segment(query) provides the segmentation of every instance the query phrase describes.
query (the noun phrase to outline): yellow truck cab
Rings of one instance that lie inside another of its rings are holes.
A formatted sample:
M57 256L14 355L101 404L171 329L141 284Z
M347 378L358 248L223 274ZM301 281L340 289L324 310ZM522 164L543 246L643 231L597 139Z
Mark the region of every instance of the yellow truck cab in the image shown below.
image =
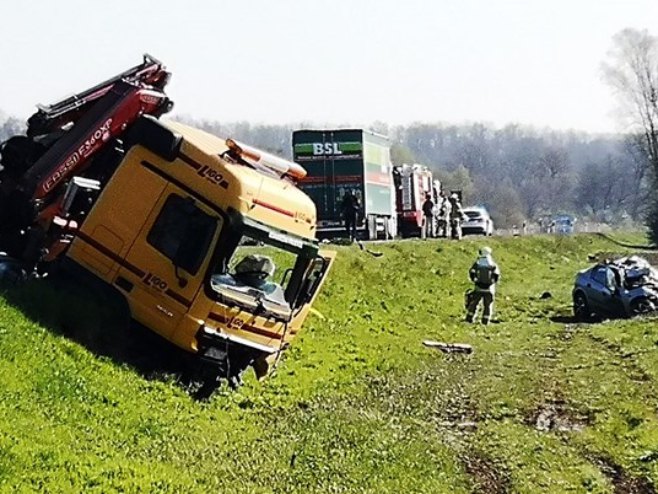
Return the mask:
M67 252L68 259L98 277L123 297L132 318L181 348L213 364L219 376L233 379L251 364L259 377L264 376L273 360L299 331L324 280L333 259L333 252L320 252L316 238L316 209L310 198L297 188L290 176L299 173L298 166L231 140L224 140L189 126L143 117L131 134L132 144L101 191L93 207L73 237ZM264 261L266 272L245 272L246 259Z

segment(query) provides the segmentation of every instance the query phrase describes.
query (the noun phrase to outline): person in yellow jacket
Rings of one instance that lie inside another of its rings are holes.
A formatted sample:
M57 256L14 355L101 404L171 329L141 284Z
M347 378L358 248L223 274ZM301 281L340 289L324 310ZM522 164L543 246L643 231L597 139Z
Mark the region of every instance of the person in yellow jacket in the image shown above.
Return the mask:
M482 323L486 325L490 323L493 314L493 310L495 295L495 287L500 278L500 269L493 259L492 254L492 249L489 247L483 247L479 250L478 257L472 266L469 271L469 276L474 285L474 289L470 294L467 306L467 310L466 321L470 323L474 321L480 301L482 301L483 305Z

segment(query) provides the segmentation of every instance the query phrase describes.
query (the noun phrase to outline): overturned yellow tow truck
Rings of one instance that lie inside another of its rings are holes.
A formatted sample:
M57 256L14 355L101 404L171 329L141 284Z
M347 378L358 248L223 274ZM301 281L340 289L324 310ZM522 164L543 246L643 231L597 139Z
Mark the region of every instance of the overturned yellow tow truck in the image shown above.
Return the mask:
M173 160L163 158L141 146L133 146L104 189L70 246L68 257L123 293L134 319L184 349L216 363L221 374L230 379L239 375L246 366L253 365L260 377L267 372L268 364L298 332L325 277L332 261L333 252L320 252L315 241L315 207L311 200L289 180L276 174L300 171L293 165L230 140L225 141L182 124L164 123L180 142L178 154ZM277 268L272 275L285 296L273 297L256 287L241 283L231 269L247 255L269 256ZM258 165L252 168L240 162L248 160Z
M120 120L116 102L88 110L85 117L74 120L57 115L49 130L54 136L33 162L14 161L35 140L29 129L27 138L7 141L0 149L3 168L0 173L0 201L13 206L16 216L7 216L0 231L0 251L4 252L5 267L37 276L62 263L95 276L110 297L119 299L131 318L211 365L216 375L234 382L250 364L260 378L266 375L272 362L299 331L329 270L335 253L320 251L316 239L316 206L295 184L306 172L298 165L230 139L224 140L183 124L162 121L139 110L137 118L118 127L112 123ZM153 104L153 89L149 87L137 96L144 104ZM55 114L52 107L41 107L42 120ZM267 268L256 273L244 271L248 265ZM119 77L104 84L123 84L129 78Z

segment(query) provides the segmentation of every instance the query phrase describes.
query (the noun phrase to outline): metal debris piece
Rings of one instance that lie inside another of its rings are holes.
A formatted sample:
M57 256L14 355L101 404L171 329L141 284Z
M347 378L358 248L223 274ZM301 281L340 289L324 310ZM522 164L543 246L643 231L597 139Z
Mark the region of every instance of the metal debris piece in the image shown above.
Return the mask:
M431 348L435 348L440 350L445 353L461 353L470 354L474 351L471 345L459 343L448 343L429 340L425 340L421 343L426 346Z

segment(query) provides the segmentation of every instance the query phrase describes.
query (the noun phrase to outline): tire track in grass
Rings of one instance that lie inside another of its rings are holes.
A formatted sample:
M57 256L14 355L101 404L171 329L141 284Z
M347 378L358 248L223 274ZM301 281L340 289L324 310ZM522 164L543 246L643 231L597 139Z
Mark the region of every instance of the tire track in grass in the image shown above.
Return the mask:
M508 473L500 470L491 459L480 452L473 450L468 454L460 457L466 471L474 481L474 486L473 493L480 494L506 494L511 491L511 480Z
M635 477L628 474L622 467L606 456L588 453L583 455L600 470L609 480L613 484L615 494L656 494L656 490L647 477Z
M565 324L563 339L567 342L573 342L578 338L583 338L599 347L604 353L612 356L612 366L616 362L620 362L622 370L629 380L643 386L649 386L642 394L648 399L655 397L654 381L633 358L634 353L625 351L622 346L603 337L592 333L591 324ZM593 451L582 445L576 447L581 456L597 468L608 480L612 485L615 494L656 494L656 490L650 479L645 476L635 476L631 474L607 454ZM559 407L565 403L558 403L554 417L548 417L552 422L542 430L555 430L562 431L574 429L560 427L560 414ZM583 426L592 425L595 421L595 412L589 409ZM570 440L572 436L568 434L559 434L558 436L567 447L574 447ZM589 364L590 367L610 365L609 361ZM536 426L541 430L542 417L538 415ZM587 366L582 365L577 368L582 369ZM564 370L569 371L569 366Z
M454 355L448 355L412 374L391 377L375 376L370 378L369 392L365 400L371 406L376 404L379 413L400 424L406 424L417 433L437 441L452 450L457 461L471 483L471 488L473 493L500 494L511 492L512 486L510 474L505 468L474 445L470 438L483 418L465 383L473 382L478 372L469 359Z
M637 352L629 352L624 350L622 346L617 343L607 340L605 337L593 334L591 331L587 331L586 335L588 339L604 348L618 359L626 365L621 366L626 370L630 370L632 372L627 372L631 380L638 382L646 382L651 388L651 395L656 396L652 378L639 364L634 357Z
M616 494L653 494L657 491L646 477L637 477L630 474L608 456L590 452L573 443L572 438L594 423L595 415L593 410L582 411L574 409L563 389L563 381L560 377L561 373L569 370L563 367L565 354L572 349L572 343L583 334L588 337L592 336L589 331L583 332L584 325L566 324L561 332L554 335L552 344L544 351L539 353L545 363L542 367L542 374L544 382L544 393L538 397L536 404L524 413L523 424L528 427L553 436L566 448L596 467L610 483ZM467 463L467 470L483 488L480 492L506 492L512 481L496 484L492 479L490 465L485 458L484 463L475 463L475 467ZM639 372L639 368L633 368L633 374L643 380L650 379L647 375ZM605 347L607 352L620 349ZM615 352L615 358L620 357L619 352Z

